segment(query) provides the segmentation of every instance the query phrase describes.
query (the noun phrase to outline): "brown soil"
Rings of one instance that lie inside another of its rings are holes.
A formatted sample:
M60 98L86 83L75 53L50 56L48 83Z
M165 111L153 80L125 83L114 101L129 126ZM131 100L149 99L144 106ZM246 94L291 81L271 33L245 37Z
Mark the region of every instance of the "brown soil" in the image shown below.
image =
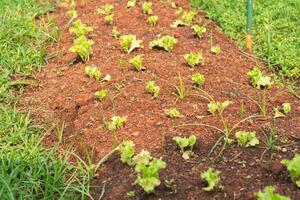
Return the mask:
M159 1L153 1L153 11L160 18L156 27L149 27L146 22L147 17L142 13L140 4L133 9L126 9L126 1L111 1L89 0L87 4L80 3L77 7L79 18L85 23L93 27L94 31L89 35L95 42L91 59L86 63L79 62L71 64L77 57L68 51L75 37L68 32L66 11L63 7L54 12L57 17L57 24L62 31L60 41L47 49L49 54L55 52L59 55L51 60L36 77L39 85L27 89L23 97L22 106L30 108L36 121L49 124L49 126L65 123L62 148L74 147L80 153L84 145L95 150L95 161L99 159L108 152L116 141L133 140L138 151L144 148L167 162L167 168L161 172L161 180L174 179L176 184L170 189L161 184L157 189L155 195L145 195L139 187L132 185L136 176L131 168L121 163L117 154L113 155L102 167L97 178L91 182L99 186L105 185L104 199L129 199L126 193L136 188L136 199L254 199L254 193L269 185L275 185L279 193L290 196L293 200L300 199L300 191L292 184L287 171L279 162L282 158L291 158L300 148L300 112L299 101L276 85L265 91L267 99L269 117L253 119L242 124L237 130L256 131L261 143L255 148L241 148L234 144L228 147L220 159L212 161L216 156L218 150L208 158L207 154L213 145L222 134L213 129L196 126L187 126L175 129L174 125L202 123L222 128L219 117L210 115L207 111L207 101L199 96L204 93L191 88L191 75L197 72L204 74L206 80L203 89L217 100L221 101L230 100L234 102L225 112L228 122L233 125L245 117L260 111L255 101L260 102L263 91L253 88L249 83L246 73L256 65L255 61L244 53L218 29L219 28L200 13L197 20L206 26L209 30L201 40L194 36L189 27L171 28L170 24L176 20L175 9ZM123 34L134 34L143 41L144 48L136 50L129 54L123 53L117 40L111 36L112 26L106 25L102 16L95 13L95 9L106 3L111 3L115 6L114 11L115 26ZM287 117L274 120L278 135L276 146L286 146L288 152L283 152L277 148L266 153L262 160L258 160L265 149L263 130L268 131L268 127L272 126L272 108L280 105L285 102L290 102L293 106L292 111ZM223 189L210 193L204 192L201 188L206 184L200 181L200 172L212 167L221 171ZM176 145L171 138L175 135L191 135L197 135L195 154L188 162L182 158ZM168 53L161 50L149 50L148 43L160 34L173 34L178 40L173 53ZM112 81L105 83L99 83L85 75L84 67L93 64L99 67L102 73L112 75ZM201 51L205 59L205 65L191 70L185 63L183 55L191 51ZM123 115L128 117L125 127L114 132L109 131L101 126L114 115ZM132 56L143 53L146 70L142 72L135 71L127 62ZM186 97L176 102L175 90L172 84L178 85L178 72L183 78L188 92ZM151 95L145 92L145 82L150 79L155 81L161 88L158 100L151 99ZM113 103L107 98L101 103L93 96L96 91L103 88L107 89L113 98ZM162 111L175 105L184 117L170 120ZM219 44L222 51L218 56L210 53L211 37L214 44ZM46 145L51 145L56 142L56 135L53 131L46 139ZM127 61L126 68L123 73L119 66L121 57ZM187 0L176 1L177 5L189 9ZM92 191L93 195L98 198L102 191L101 187ZM246 110L243 118L239 113L242 102ZM124 84L124 88L120 90L116 89L115 84ZM195 116L205 116L202 120L198 120Z

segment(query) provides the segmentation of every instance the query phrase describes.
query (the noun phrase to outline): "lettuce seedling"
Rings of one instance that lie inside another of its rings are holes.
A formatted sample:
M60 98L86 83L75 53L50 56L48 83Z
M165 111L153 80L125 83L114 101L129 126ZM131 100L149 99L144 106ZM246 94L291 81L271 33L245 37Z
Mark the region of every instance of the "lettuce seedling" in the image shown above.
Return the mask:
M173 108L167 109L164 111L167 116L173 119L180 117L181 114L180 113L174 106Z
M105 16L104 19L107 24L112 25L114 22L114 18L113 20L114 15L112 14Z
M201 178L205 180L208 184L208 186L203 188L204 191L211 191L215 189L215 188L219 186L220 182L220 171L212 169L213 168L209 168L208 170L202 173L201 174Z
M179 26L187 26L191 25L194 19L197 14L197 12L191 11L189 12L184 12L179 20L177 20L170 26L174 28L175 28Z
M72 21L74 19L77 18L78 14L77 16L77 11L75 10L70 10L66 12L68 13L67 14L69 18L71 18Z
M276 118L285 117L291 110L291 104L289 103L283 103L281 107L275 107L273 108L274 112L274 117L272 118Z
M128 0L127 5L128 9L129 8L136 6L136 4L137 0Z
M256 136L256 132L255 132L240 131L236 132L235 136L239 145L243 147L253 147L260 143L259 142L258 138Z
M112 14L114 6L110 4L106 4L102 6L100 7L102 8L97 8L96 13L97 11L97 14L109 15Z
M150 42L149 45L150 49L153 49L154 47L158 47L162 48L167 51L170 52L172 52L174 48L174 46L177 42L177 39L173 36L167 35L165 36L164 36Z
M290 103L283 103L282 105L282 109L284 113L284 114L288 114L291 110L291 108L292 108Z
M73 33L78 37L85 35L93 30L94 29L82 23L81 20L76 20L73 24L73 25L69 30L70 33Z
M121 46L124 51L124 52L129 53L135 49L136 48L142 48L141 44L142 42L142 40L137 40L136 36L131 34L127 35L124 35L120 36L119 41Z
M132 162L134 165L145 164L143 165L148 165L150 161L152 158L151 154L150 153L150 152L143 150L141 150L141 152L132 158Z
M285 159L281 161L282 164L286 166L289 172L291 178L294 184L296 184L297 187L300 188L300 155L298 154L296 154L292 160L287 160Z
M221 51L221 49L219 45L215 45L217 46L212 46L211 48L211 52L215 54L219 54Z
M93 66L86 66L85 69L85 74L89 76L90 78L94 78L96 81L100 81L101 76L102 76L101 72L96 66L92 65Z
M152 15L154 16L149 16L147 20L148 24L152 26L155 26L157 24L158 18L156 15Z
M211 114L215 114L216 111L223 112L227 107L233 103L232 101L227 100L223 102L220 102L216 101L218 102L211 101L208 105L208 109Z
M97 96L100 101L102 101L107 95L107 90L103 89L100 90L95 93L96 98Z
M118 39L120 36L120 32L115 28L113 28L112 31L111 35L115 38Z
M259 191L259 192L254 194L257 196L257 200L292 200L288 197L284 196L274 193L275 189L273 186L269 186L265 187L263 192Z
M189 65L193 68L197 65L203 65L204 63L204 59L201 53L197 52L190 52L189 54L185 54L184 57L188 64Z
M152 3L150 2L144 2L142 5L142 9L144 14L151 15L153 13L152 8Z
M145 70L146 69L143 65L142 63L143 59L143 56L141 55L136 55L138 56L134 56L131 60L130 58L130 62L129 60L130 64L132 64L137 71Z
M151 98L157 98L160 90L160 87L156 85L154 81L150 80L146 82L146 91L150 93L150 95L151 93L153 97Z
M172 138L176 143L179 147L180 149L181 154L182 152L182 157L186 160L190 158L190 155L193 155L193 148L196 142L196 138L197 139L195 135L192 135L188 137L182 137L176 136Z
M127 119L127 117L125 116L114 116L110 119L112 120L106 123L106 127L111 131L113 131L117 129L119 129L123 127Z
M133 155L134 157L135 149L135 143L134 145L133 141L128 140L130 141L127 141L123 142L123 143L118 149L119 153L120 151L121 157L121 161L124 163L128 164L130 167L133 163L132 162Z
M194 25L190 28L193 30L194 34L196 34L200 39L204 36L202 35L208 30L206 28L200 25Z
M271 77L263 75L263 74L259 68L256 67L247 73L247 75L251 80L253 86L258 89L265 88L269 88L274 83L271 81Z
M94 43L94 41L88 39L83 35L73 41L73 45L69 50L69 51L75 53L85 62L89 60L89 57L92 52L92 46Z
M196 87L197 87L201 88L203 85L205 81L204 75L200 74L201 73L197 73L193 75L192 76L193 85Z

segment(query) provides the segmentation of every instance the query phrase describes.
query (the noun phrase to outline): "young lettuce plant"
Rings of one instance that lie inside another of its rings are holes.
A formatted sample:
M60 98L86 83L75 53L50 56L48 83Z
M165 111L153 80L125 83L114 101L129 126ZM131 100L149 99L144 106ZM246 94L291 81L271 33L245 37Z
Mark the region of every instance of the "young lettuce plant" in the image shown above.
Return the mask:
M217 46L212 46L211 48L211 52L215 54L219 54L221 51L221 49L219 45L215 45Z
M203 188L204 191L212 191L218 187L220 186L220 171L215 170L211 168L208 169L208 170L202 173L201 174L201 178L207 182L208 184L208 186Z
M195 35L196 35L201 39L203 36L205 32L206 34L207 29L204 27L200 25L193 25L191 28L193 31Z
M289 160L285 159L281 161L282 164L286 166L289 172L291 178L294 184L299 188L300 188L300 155L298 154L296 154L292 160Z
M279 107L273 108L274 112L274 117L272 118L276 118L285 117L291 110L291 104L289 103L283 103L281 107Z
M184 12L179 20L177 20L170 26L174 28L175 28L179 26L187 26L191 25L194 19L197 14L197 12L191 11L189 12Z
M177 39L173 36L168 35L160 37L159 38L150 42L149 45L150 49L153 49L154 47L158 47L162 48L170 53L171 52L173 51L174 47L174 46L177 42Z
M253 87L257 88L258 89L265 88L269 88L274 83L271 81L271 77L263 75L263 74L259 68L256 67L247 73L247 75L251 80Z
M200 88L202 87L205 81L204 75L203 75L199 73L195 73L197 74L192 75L193 86Z
M113 10L114 6L110 4L106 4L104 5L100 7L102 8L97 8L96 13L97 11L97 14L109 15L113 13Z
M86 66L85 69L85 74L89 76L90 78L94 78L96 81L100 81L101 76L102 76L101 72L96 66L92 65L93 66Z
M239 145L243 147L253 147L260 143L259 142L258 138L256 136L256 132L255 132L240 131L236 132L235 136Z
M157 24L158 18L156 15L152 15L154 16L149 16L147 20L148 24L152 26L155 26Z
M100 90L95 93L96 98L97 96L100 102L101 101L107 96L107 90L103 89Z
M173 119L177 118L181 116L181 113L177 110L178 109L174 107L169 109L164 110L165 114L169 117Z
M254 194L257 196L257 200L292 200L289 197L283 196L279 194L275 193L273 192L275 192L275 188L272 186L269 186L265 187L263 192L259 191L259 192Z
M197 52L190 52L189 54L185 54L184 57L190 67L191 66L193 68L197 65L203 65L204 63L204 59L201 53Z
M75 53L85 62L89 60L89 57L92 52L92 46L94 43L94 41L93 40L89 40L83 35L82 35L73 42L73 46L69 49L69 51Z
M136 56L135 56L129 61L137 71L145 70L146 69L143 65L142 63L143 59L143 56L142 55L138 55Z
M92 31L94 29L82 23L81 20L76 20L73 24L73 25L69 30L70 33L74 33L77 37L83 36Z
M114 14L110 14L110 15L105 16L104 19L107 24L112 25L114 22L114 18L113 20Z
M150 93L150 95L151 93L153 97L151 98L157 98L160 90L160 87L156 85L154 81L150 80L146 82L146 91Z
M130 8L136 6L136 4L137 0L128 0L127 4L127 8Z
M152 8L152 3L150 2L144 2L142 5L142 9L144 14L151 15L153 13Z
M124 51L124 52L129 53L135 49L136 48L142 48L141 44L142 42L142 40L137 40L136 36L131 34L127 35L124 35L120 36L119 41L121 46Z
M127 119L127 117L125 116L114 116L110 119L112 120L106 123L106 127L111 131L116 131L114 130L119 129L123 127Z
M122 162L128 164L130 166L134 165L133 164L132 159L134 155L135 151L135 145L132 140L131 142L130 140L128 141L124 141L122 145L120 147L119 145L118 151L120 152L121 156L121 158L120 158Z
M113 28L111 34L114 38L118 39L120 36L120 32L115 28Z
M197 139L195 135L192 135L188 137L182 137L176 136L172 138L176 143L179 147L182 154L182 156L185 160L189 159L192 154L193 156L193 148L196 142L196 138Z

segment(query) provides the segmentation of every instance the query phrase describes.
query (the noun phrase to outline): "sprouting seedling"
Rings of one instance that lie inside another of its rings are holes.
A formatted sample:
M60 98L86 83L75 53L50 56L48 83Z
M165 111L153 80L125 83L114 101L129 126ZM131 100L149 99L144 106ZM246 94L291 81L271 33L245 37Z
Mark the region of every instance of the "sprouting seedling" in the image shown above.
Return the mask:
M121 161L124 163L128 164L130 167L133 163L132 162L133 155L134 157L135 149L135 145L132 140L131 142L130 140L128 141L124 141L122 145L120 147L119 145L118 151L120 152L121 156Z
M239 145L243 147L253 147L260 143L259 142L258 138L256 136L256 132L255 132L240 131L236 132L235 136Z
M181 115L181 113L176 109L178 108L174 107L169 109L164 110L165 114L169 117L173 119L176 118L180 117Z
M211 114L215 114L216 112L217 111L221 113L223 113L223 112L229 105L233 104L233 102L228 100L227 100L223 102L219 102L211 101L208 105L208 109Z
M299 188L300 188L300 155L298 154L296 154L293 159L289 160L285 159L281 161L282 164L286 166L289 172L291 178L294 184Z
M102 89L100 90L96 92L95 91L95 96L99 98L98 99L101 101L107 96L107 91L108 90Z
M67 11L67 13L68 17L72 20L69 21L73 21L76 17L77 19L78 14L77 16L77 11L75 10L71 10Z
M150 93L150 95L151 93L153 97L151 98L157 98L160 90L160 87L156 85L154 81L150 80L146 82L146 91Z
M201 178L207 182L208 186L203 188L204 191L212 191L218 187L220 187L220 171L212 169L213 168L209 168L208 170L202 173L201 174Z
M85 74L89 76L90 78L94 78L96 81L100 81L101 76L102 76L101 72L96 66L92 65L93 66L86 66L85 69Z
M190 52L189 54L185 54L184 57L190 67L191 66L193 68L198 65L203 65L204 63L204 59L201 53L197 52Z
M190 158L191 155L193 155L193 148L196 142L196 138L197 139L195 135L192 135L188 137L182 137L176 136L172 138L176 143L180 149L181 154L182 152L182 157L186 160Z
M142 63L143 59L143 56L142 55L138 55L136 56L135 56L129 61L137 71L145 70L146 69L143 65Z
M287 114L291 111L292 107L290 103L283 103L282 106L282 110L284 114Z
M118 39L120 36L120 32L115 28L113 28L111 34L114 38Z
M138 0L128 0L127 4L127 8L130 8L136 6L136 1Z
M196 35L201 39L203 36L205 32L206 34L207 29L203 26L199 25L193 25L191 28L195 35Z
M263 74L259 68L256 67L247 73L247 75L251 80L253 87L257 88L258 89L265 88L269 88L274 83L271 81L271 77L264 75Z
M110 14L110 15L105 16L104 19L107 24L112 25L114 22L114 18L113 20L114 14Z
M277 107L273 108L274 112L274 117L272 118L276 118L285 117L291 110L291 104L289 103L283 103L281 107Z
M70 33L73 33L78 37L85 35L93 30L94 29L82 23L81 20L76 20L73 24L73 26L69 29Z
M168 35L160 37L159 38L150 42L149 45L150 49L153 49L154 47L158 47L162 48L170 53L171 52L173 51L174 47L174 46L177 42L177 39L173 36Z
M189 12L183 12L183 13L180 19L175 21L171 26L171 27L175 28L179 26L187 26L191 25L194 19L197 14L197 12L191 11Z
M114 6L110 4L106 4L102 6L100 7L102 8L97 8L96 10L97 14L109 15L112 14Z
M144 14L151 15L153 13L152 8L152 3L150 2L144 2L142 5L142 9Z
M275 192L275 188L272 186L269 186L265 187L263 192L261 191L260 191L254 194L257 196L257 200L292 200L289 197L283 196L279 194L275 193L273 192Z
M73 46L69 49L71 53L72 52L75 53L85 62L89 60L89 57L92 52L92 46L94 43L94 41L92 40L87 39L86 37L82 35L73 42Z
M142 44L141 46L142 40L137 40L136 36L131 34L127 35L124 35L120 36L119 41L121 46L124 51L124 52L129 53L135 49L136 48L142 48Z
M176 91L175 95L177 96L177 100L176 101L179 99L183 99L186 95L187 92L183 81L180 73L178 73L178 76L179 86L173 85L175 87Z
M111 131L116 131L114 130L119 129L123 127L127 119L127 117L125 116L114 116L110 119L112 120L110 121L105 124L107 128Z
M211 48L211 52L215 54L219 54L221 51L221 49L219 45L215 45L217 46L212 46Z
M200 74L201 73L197 73L192 75L193 86L201 88L203 85L205 81L204 75Z
M156 25L158 20L158 16L154 15L153 16L149 16L147 20L148 24L152 26L155 26Z

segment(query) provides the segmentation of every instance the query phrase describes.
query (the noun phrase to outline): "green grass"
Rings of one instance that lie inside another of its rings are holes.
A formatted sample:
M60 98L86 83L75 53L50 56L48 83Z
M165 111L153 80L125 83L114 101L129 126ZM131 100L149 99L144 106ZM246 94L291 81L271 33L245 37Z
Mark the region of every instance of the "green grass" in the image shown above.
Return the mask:
M299 12L300 8L300 1L292 0L279 0L275 1L271 0L254 0L253 27L253 39L254 43L253 48L254 52L266 60L269 66L279 70L282 75L290 77L300 77L300 23L300 16ZM245 47L246 23L246 0L229 1L219 0L191 0L190 2L192 7L205 11L210 18L215 21L218 22L224 32L232 39L236 40L241 47Z
M90 176L86 174L83 168L78 165L73 166L68 161L70 153L59 153L56 147L46 149L42 144L43 135L47 132L42 127L38 127L31 122L29 112L18 112L13 106L17 101L15 91L20 87L24 85L23 77L31 76L32 70L40 68L42 64L47 58L45 52L45 46L55 39L57 35L57 30L51 20L46 22L43 17L49 9L52 9L50 4L40 5L34 0L1 0L0 3L0 200L25 199L85 199L89 192L89 182Z

